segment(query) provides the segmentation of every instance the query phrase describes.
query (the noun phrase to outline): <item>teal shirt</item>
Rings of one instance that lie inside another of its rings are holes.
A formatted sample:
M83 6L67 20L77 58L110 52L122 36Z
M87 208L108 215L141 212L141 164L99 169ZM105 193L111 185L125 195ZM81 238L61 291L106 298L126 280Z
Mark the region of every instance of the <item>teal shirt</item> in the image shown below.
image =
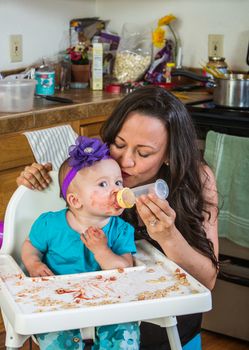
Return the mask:
M34 223L31 229L29 237L31 244L43 254L43 262L57 275L79 273L102 270L95 259L93 254L84 244L80 238L80 234L71 228L68 223L66 217L67 208L56 212L48 212L41 215ZM128 223L123 220L119 217L111 217L108 223L102 229L106 236L108 241L108 245L113 252L118 255L122 255L126 253L135 254L136 250L134 239L134 228Z

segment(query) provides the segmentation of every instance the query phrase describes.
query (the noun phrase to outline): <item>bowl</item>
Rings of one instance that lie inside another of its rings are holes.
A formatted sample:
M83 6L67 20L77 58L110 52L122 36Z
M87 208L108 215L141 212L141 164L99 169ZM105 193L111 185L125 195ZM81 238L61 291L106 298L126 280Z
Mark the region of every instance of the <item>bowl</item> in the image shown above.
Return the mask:
M36 80L30 79L22 79L10 80L4 79L0 81L0 112L20 112L32 110L34 101L34 93L36 84Z

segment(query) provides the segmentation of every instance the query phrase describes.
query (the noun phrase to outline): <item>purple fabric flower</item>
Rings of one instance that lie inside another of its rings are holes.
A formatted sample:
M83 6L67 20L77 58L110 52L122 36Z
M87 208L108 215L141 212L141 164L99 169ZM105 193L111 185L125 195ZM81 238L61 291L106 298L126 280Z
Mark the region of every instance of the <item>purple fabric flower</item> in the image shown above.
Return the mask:
M69 155L70 155L69 159L68 164L72 167L67 174L64 179L61 190L63 197L66 201L66 196L67 190L71 182L76 175L78 171L85 167L88 167L92 165L96 162L102 160L111 158L110 155L109 149L105 143L96 138L88 138L83 136L79 136L76 140L76 144L69 147Z
M84 167L88 167L92 165L96 162L101 160L110 158L110 154L108 146L100 140L96 138L88 138L83 136L79 136L76 140L76 144L69 147L69 154L70 156L69 161L69 165L78 171Z

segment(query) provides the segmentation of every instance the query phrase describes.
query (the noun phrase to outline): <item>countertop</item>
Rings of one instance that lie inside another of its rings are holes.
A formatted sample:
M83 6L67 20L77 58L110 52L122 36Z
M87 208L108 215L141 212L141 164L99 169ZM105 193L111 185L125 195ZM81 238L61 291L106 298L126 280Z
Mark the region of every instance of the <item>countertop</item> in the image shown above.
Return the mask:
M43 99L44 98L35 97L34 106L32 110L27 112L12 113L0 112L0 134L4 134L32 129L35 128L40 128L59 123L82 119L94 116L106 115L108 116L121 98L125 96L125 94L116 94L103 91L93 91L89 89L71 89L63 92L56 92L55 96L59 96L72 99L73 103L69 104L54 102ZM183 101L183 103L199 101L204 100L211 97L209 91L201 90L200 91L186 92L172 92Z

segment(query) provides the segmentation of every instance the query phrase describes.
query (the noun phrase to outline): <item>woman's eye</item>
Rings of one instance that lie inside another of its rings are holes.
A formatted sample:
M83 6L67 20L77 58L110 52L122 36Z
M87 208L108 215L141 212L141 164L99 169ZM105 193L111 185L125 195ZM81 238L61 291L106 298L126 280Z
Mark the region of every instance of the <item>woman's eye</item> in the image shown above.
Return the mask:
M102 187L107 187L108 185L106 181L101 181L103 182L99 183L99 186Z
M146 154L138 152L139 156L145 158L150 156L150 154Z
M123 187L123 182L120 180L119 180L115 182L116 185L122 187Z
M119 149L121 149L125 147L124 145L120 144L114 143L115 147Z

